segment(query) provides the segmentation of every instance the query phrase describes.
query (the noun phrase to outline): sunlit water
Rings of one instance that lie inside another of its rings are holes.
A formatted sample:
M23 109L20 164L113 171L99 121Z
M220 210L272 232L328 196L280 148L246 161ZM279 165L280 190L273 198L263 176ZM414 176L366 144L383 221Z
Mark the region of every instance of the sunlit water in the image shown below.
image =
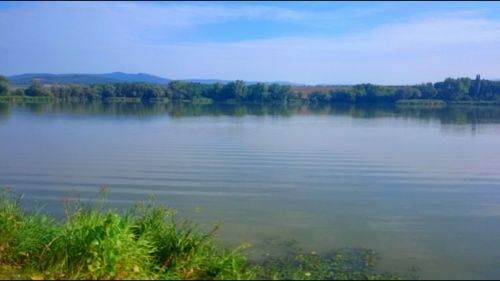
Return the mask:
M246 241L252 244L253 254L257 256L272 250L277 241L294 241L305 250L322 252L341 247L362 247L374 249L381 254L383 270L402 271L418 266L421 278L500 278L500 107L463 107L434 109L416 108L341 106L312 108L273 106L269 107L218 105L201 106L183 105L71 105L57 104L35 105L0 105L0 186L10 186L15 193L24 193L29 208L37 201L47 205L46 209L55 213L62 211L62 198L96 199L101 185L111 188L110 201L117 206L126 207L153 194L161 201L206 224L223 221L220 240L233 245Z

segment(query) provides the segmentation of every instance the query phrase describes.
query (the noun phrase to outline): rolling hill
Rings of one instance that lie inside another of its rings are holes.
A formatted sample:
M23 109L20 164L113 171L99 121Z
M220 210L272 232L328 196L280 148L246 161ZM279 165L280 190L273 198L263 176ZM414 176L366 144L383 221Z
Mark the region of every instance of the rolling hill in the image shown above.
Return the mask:
M144 73L131 74L120 72L112 72L114 73L98 74L61 74L39 73L33 73L10 76L7 78L12 86L26 86L31 84L33 80L38 79L43 84L98 84L124 82L143 82L157 84L167 84L172 80Z
M7 77L12 87L22 87L29 86L35 79L39 80L42 84L101 84L109 83L132 82L142 82L156 84L167 84L173 80L157 76L144 73L133 74L120 72L112 72L114 73L96 74L62 74L40 73L31 73L9 76ZM184 79L183 81L194 83L209 84L220 83L225 84L230 82L233 80L205 79ZM300 84L280 81L274 81L272 82L265 82L263 83L270 84L274 83L282 85L290 85L292 86ZM246 84L251 85L259 82L253 81L246 81Z

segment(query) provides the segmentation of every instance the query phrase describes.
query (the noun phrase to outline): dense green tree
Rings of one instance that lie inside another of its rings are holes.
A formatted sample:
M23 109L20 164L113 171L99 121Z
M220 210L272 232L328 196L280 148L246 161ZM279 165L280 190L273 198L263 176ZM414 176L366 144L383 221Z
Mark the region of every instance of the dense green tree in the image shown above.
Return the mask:
M25 90L21 88L18 88L16 89L11 92L11 95L16 96L25 96Z
M188 96L188 84L187 82L179 81L173 81L169 83L167 93L167 97L171 99L180 99L178 100L186 99Z
M218 83L212 84L193 83L182 81L173 81L167 85L157 85L145 83L121 83L86 85L42 85L39 81L35 81L28 89L11 92L12 95L42 96L53 96L59 100L84 101L107 100L111 98L133 98L137 100L148 101L164 98L174 101L193 101L202 98L223 102L229 100L241 102L266 103L274 104L303 103L325 104L332 103L363 103L394 102L401 99L438 99L446 101L500 101L500 81L481 80L478 76L475 80L464 78L454 79L450 78L434 84L430 83L408 86L385 86L370 84L359 84L351 86L328 87L327 90L317 90L310 94L305 91L285 85L257 83L249 86L243 81L236 81L225 84ZM0 83L5 85L5 81L0 78ZM1 94L5 95L5 89Z
M477 100L479 99L481 87L481 82L480 75L477 75L475 81L472 83L470 88L469 89L469 97L470 95L472 99Z
M281 85L277 84L271 84L269 87L269 95L268 100L269 100L280 103L286 103L290 97L292 93L291 88L290 86Z
M479 96L478 94L477 100L498 101L500 101L500 81L481 80L481 87L479 91Z
M222 98L225 99L234 99L241 100L245 99L248 93L248 89L244 81L238 80L237 81L226 84L222 90Z
M6 77L0 75L0 96L5 96L9 94L9 82L6 78Z
M268 99L269 95L269 88L267 84L262 83L258 83L249 87L249 92L248 99L252 101L260 101L260 102L265 100Z
M336 102L348 102L346 103L354 102L355 100L355 95L352 89L342 89L344 90L332 91L331 92L331 101Z
M419 90L421 93L421 98L426 99L433 99L436 97L437 93L437 91L432 83L426 83L424 84L423 84L415 86L415 88Z
M27 96L38 97L44 97L51 96L52 94L50 90L46 87L42 86L42 85L39 80L34 80L32 84L25 92L25 93Z
M395 93L395 98L398 99L417 99L421 97L422 95L421 91L417 88L411 87L401 87L403 88L399 88Z
M207 98L215 100L220 100L218 99L222 96L222 92L224 88L224 84L220 83L216 83L208 86L207 89L202 92L202 96L205 98Z
M112 98L116 97L116 87L114 85L110 84L106 85L105 85L101 88L102 92L102 97L105 98Z
M438 92L437 96L439 99L455 101L462 100L470 99L470 96L468 96L470 84L471 84L471 80L468 78L462 78L456 79L448 78L443 82L439 82L435 84L435 87Z
M312 103L329 103L331 100L331 94L329 93L321 92L317 91L312 93L309 95L309 101Z

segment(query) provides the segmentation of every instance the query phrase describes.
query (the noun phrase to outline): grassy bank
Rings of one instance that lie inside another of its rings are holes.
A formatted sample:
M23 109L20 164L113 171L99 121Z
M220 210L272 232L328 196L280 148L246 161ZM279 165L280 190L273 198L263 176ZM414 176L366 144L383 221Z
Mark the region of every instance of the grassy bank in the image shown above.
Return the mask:
M483 105L500 105L500 101L447 101L431 99L410 99L404 100L405 99L396 101L396 105L409 106L423 106L442 107L448 105L478 105L476 106Z
M103 204L98 204L91 207L82 203L65 203L65 218L59 221L42 212L26 213L21 205L21 201L5 191L0 194L0 279L182 279L186 280L201 279L369 279L399 279L399 275L378 273L374 270L377 259L376 254L368 250L343 250L332 252L327 255L319 255L315 253L301 254L294 253L283 257L271 257L258 263L248 261L244 254L244 246L231 250L221 248L212 241L217 227L207 231L189 221L176 218L175 210L154 203L154 201L138 203L131 209L121 212L108 208Z
M310 105L325 105L348 104L375 105L386 104L384 105L410 106L441 107L448 105L500 105L500 101L446 101L434 99L403 99L395 101L376 102L354 101L341 101L337 102L327 101L310 101L302 99L289 99L286 101L246 101L234 99L228 99L224 101L218 101L208 98L177 99L173 100L166 98L153 98L145 100L139 97L120 97L106 98L94 100L83 100L79 98L68 98L62 99L54 97L20 96L10 95L12 96L0 96L0 102L18 102L41 103L54 101L57 102L68 102L85 103L92 102L115 103L134 103L157 104L165 104L169 103L176 104L186 104L205 105L214 103L236 105L287 105L291 106Z
M50 97L39 97L21 96L0 96L0 102L28 102L33 103L42 102L46 102L55 100L54 98Z
M441 100L425 99L410 99L404 100L405 99L396 101L396 105L401 106L425 106L438 107L442 107L446 105L447 104L446 102Z
M500 105L500 101L452 101L454 102L449 102L450 104L455 105Z

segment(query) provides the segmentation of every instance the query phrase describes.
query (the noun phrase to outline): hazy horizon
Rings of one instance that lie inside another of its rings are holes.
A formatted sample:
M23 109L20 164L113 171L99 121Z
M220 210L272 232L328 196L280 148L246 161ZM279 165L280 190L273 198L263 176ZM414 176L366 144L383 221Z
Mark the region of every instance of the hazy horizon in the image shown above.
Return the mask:
M220 79L216 77L212 78L198 78L172 79L168 77L164 77L153 73L133 72L113 71L106 73L79 73L75 72L61 73L51 73L47 72L41 73L29 72L10 75L6 77L10 77L26 75L38 75L36 74L45 75L108 75L113 74L120 73L128 75L148 75L173 81L204 80L211 81L209 80L218 81L236 81L229 79ZM368 83L370 82L351 83L353 84L343 83L319 83L315 84L309 83L300 83L295 81L273 80L258 80L260 81L242 80L247 82L278 83L289 83L296 86L321 86L344 85L352 85L359 84ZM432 83L441 82L447 78L462 78L466 77L474 80L477 76L465 76L463 77L446 77L440 80L434 81L424 81L421 83L426 83L430 82ZM416 85L419 83L409 84L389 84L371 83L373 84L386 86L409 85ZM481 76L481 79L487 79L486 77ZM500 79L489 79L495 81Z
M407 2L346 3L333 2L120 2L108 3L32 2L28 3L0 2L0 30L2 37L0 44L0 74L11 76L25 73L94 74L117 72L132 73L145 73L175 80L206 79L258 81L284 81L301 84L346 84L369 83L388 85L414 84L441 81L448 77L474 77L479 73L483 79L500 79L497 66L500 62L500 5L493 2L427 2L423 3Z

